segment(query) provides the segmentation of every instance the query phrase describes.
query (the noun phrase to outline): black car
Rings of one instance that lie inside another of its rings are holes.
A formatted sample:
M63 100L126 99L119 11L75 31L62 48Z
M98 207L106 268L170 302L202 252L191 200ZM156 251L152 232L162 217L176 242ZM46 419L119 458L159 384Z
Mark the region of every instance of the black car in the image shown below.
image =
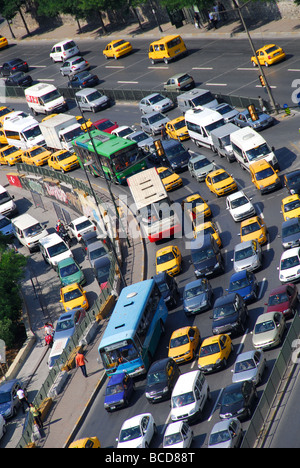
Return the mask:
M223 257L219 248L215 240L211 234L207 234L199 237L191 241L191 254L192 262L194 266L195 270L195 276L198 278L215 276L225 271L225 265Z
M213 308L213 314L211 318L213 319L212 326L212 331L214 335L225 333L227 334L232 333L236 334L243 333L245 329L245 325L248 315L248 310L246 305L244 301L241 296L237 293L230 293L216 299Z
M283 182L284 185L287 189L290 194L300 194L300 170L296 170L291 172L284 175Z
M26 74L23 72L17 72L7 77L5 81L5 85L8 86L18 86L26 88L32 85L33 81L31 76Z
M160 162L164 165L168 165L170 168L176 172L180 172L188 169L188 163L190 158L190 154L180 142L173 139L169 140L162 140L162 144L164 152L164 154L161 158Z
M213 292L212 288L208 279L204 278L200 278L185 285L183 296L183 306L186 316L190 316L207 310L212 307L213 297Z
M171 358L165 358L160 360L153 363L150 368L147 374L147 381L146 386L145 393L147 400L151 403L169 398L172 392L174 386L180 374L180 371L175 361Z
M82 71L72 76L71 74L70 79L68 83L68 87L79 88L93 87L99 84L99 80L98 76L91 73L87 71Z
M163 272L153 276L153 278L157 284L163 297L167 307L174 307L177 305L179 294L178 286L175 279L169 275L165 272Z
M221 401L220 406L220 411L219 415L221 419L228 419L236 417L240 420L250 418L254 405L255 400L257 397L257 391L255 385L252 381L243 381L241 382L232 384L226 387L223 392Z
M17 58L4 63L1 67L0 70L0 74L3 76L8 76L18 71L20 71L27 72L29 68L27 62L21 59Z

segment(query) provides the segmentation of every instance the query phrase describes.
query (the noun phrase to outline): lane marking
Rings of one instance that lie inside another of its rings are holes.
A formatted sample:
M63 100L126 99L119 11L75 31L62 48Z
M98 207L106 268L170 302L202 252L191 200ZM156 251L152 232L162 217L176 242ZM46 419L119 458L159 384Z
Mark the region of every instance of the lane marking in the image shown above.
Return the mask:
M207 81L206 85L211 86L227 86L227 84L221 83L208 83Z
M240 67L236 69L242 71L257 70L257 68L255 67Z
M278 87L276 86L270 86L269 84L269 88L273 88L274 89ZM262 88L262 85L256 85L257 88Z
M106 65L105 68L112 68L123 69L126 67L124 66L113 65L109 66L111 65Z
M117 81L117 83L124 84L136 84L140 82L136 81Z
M192 67L193 70L213 70L213 67Z
M246 338L249 331L249 329L246 329L246 330L242 338L240 343L236 354L237 354L237 357L240 353Z
M221 397L224 390L224 388L222 388L219 393L218 397L216 401L212 411L208 419L209 422L212 418L218 404L219 400Z

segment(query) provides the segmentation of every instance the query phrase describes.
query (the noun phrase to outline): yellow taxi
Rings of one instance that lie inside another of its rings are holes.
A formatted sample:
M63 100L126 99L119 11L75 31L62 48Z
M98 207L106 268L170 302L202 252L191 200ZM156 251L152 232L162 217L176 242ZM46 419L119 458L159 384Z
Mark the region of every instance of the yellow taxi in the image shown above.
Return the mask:
M210 191L217 196L227 195L229 193L233 192L237 189L237 185L233 177L227 173L224 169L218 169L211 172L206 176L205 182Z
M196 350L200 342L200 334L199 329L195 326L187 326L179 329L173 332L171 336L169 344L168 357L173 358L176 363L186 362L195 358Z
M260 245L267 243L267 235L268 233L266 224L260 216L255 216L241 222L240 230L241 240L242 242L250 240L257 240Z
M132 51L132 47L131 43L122 39L117 39L119 40L114 40L107 44L104 50L103 51L103 55L104 55L106 59L111 58L117 59L125 55L130 53Z
M251 57L251 61L253 66L258 66L258 60L260 64L261 65L265 65L266 67L270 65L272 65L286 58L286 55L282 48L274 44L269 44L264 46L256 51L256 57L254 56Z
M79 167L79 162L77 157L76 154L71 152L67 150L60 150L51 154L50 158L48 160L48 164L52 169L60 171L63 173L67 172L71 170Z
M3 124L4 118L5 117L12 112L13 112L13 109L9 109L11 108L5 106L1 106L0 109L0 126L4 125Z
M200 235L200 233L204 235L209 234L213 236L217 243L221 249L222 243L218 229L214 222L209 221L204 223L197 223L197 217L194 223L194 236L195 238Z
M249 168L252 179L254 185L260 192L262 194L268 193L274 190L281 188L281 183L280 179L277 174L279 170L274 170L270 163L264 159L260 159L262 160L256 161L249 165Z
M7 38L1 35L0 36L0 49L4 48L8 46L8 42Z
M22 162L30 165L41 166L47 163L51 155L51 152L45 148L41 146L35 146L23 152L22 158Z
M231 339L228 334L220 334L204 339L201 345L199 355L198 363L198 367L202 372L206 373L216 371L222 369L226 367L228 358L232 351L233 351L233 347Z
M42 121L43 122L44 122L58 115L59 114L54 113L52 114L50 114L43 118Z
M183 182L180 176L173 172L170 168L166 167L159 167L158 166L157 171L161 179L166 190L166 191L170 191L177 188L182 186Z
M180 140L185 140L189 138L190 137L188 131L185 120L184 116L180 116L166 123L165 128L166 133L170 138Z
M181 204L183 210L187 210L186 211L192 223L196 218L202 217L206 218L210 217L212 213L210 208L206 201L203 199L199 193L194 193L183 200Z
M7 139L4 131L3 128L0 128L0 145L8 145Z
M93 124L90 119L85 120L82 116L76 116L76 118L77 122L81 125L81 129L86 132L87 130L88 129L93 126Z
M23 151L16 147L12 145L8 145L0 149L0 164L3 165L8 165L10 166L23 161L22 160Z
M281 203L281 211L283 215L284 219L284 221L286 221L292 218L299 217L300 217L300 198L298 194L294 194L284 198Z
M182 258L181 253L178 247L173 245L164 247L156 252L156 274L163 272L169 273L170 277L180 273L181 269Z
M60 289L60 300L66 312L67 312L75 308L82 308L86 311L89 307L88 301L86 296L86 292L78 283L74 283L66 286Z
M101 445L99 439L96 437L91 437L87 438L79 439L73 442L69 445L69 448L101 448Z

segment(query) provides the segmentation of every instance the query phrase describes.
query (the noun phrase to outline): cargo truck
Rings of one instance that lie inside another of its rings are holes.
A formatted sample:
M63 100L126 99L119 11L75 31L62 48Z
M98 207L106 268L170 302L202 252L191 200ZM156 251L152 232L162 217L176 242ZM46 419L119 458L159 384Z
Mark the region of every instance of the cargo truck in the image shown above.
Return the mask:
M50 149L61 150L59 149L64 149L73 151L73 147L71 143L73 139L78 137L84 134L84 132L81 128L80 124L78 124L76 117L71 115L65 114L58 114L40 123L40 128L46 142L46 146Z

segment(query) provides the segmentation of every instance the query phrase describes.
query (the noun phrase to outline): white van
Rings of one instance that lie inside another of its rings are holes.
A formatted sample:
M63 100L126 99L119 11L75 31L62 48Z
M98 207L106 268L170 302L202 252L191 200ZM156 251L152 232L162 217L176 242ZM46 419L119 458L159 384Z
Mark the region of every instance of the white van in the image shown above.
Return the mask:
M14 201L14 196L11 196L4 187L0 185L0 212L3 216L12 217L17 215L18 213L18 209Z
M250 164L261 159L265 159L272 165L275 170L279 168L279 164L274 152L274 148L271 149L264 138L260 134L250 127L245 127L234 132L230 135L230 139L234 155L239 164L250 172L249 167Z
M210 131L225 125L224 118L217 111L210 109L202 108L204 107L200 106L188 110L185 115L185 120L189 135L192 141L198 146L205 146L209 148L214 151L214 147Z
M53 344L48 360L48 366L51 370L57 360L61 355L65 348L69 340L69 337L64 337L66 338L61 338L53 342Z
M203 373L199 370L195 370L187 373L181 374L178 379L172 392L171 401L171 419L173 422L180 420L190 421L196 419L200 416L206 402L210 397L210 390L206 379Z
M5 119L3 124L3 128L8 145L12 145L23 150L29 149L34 146L45 146L46 143L39 126L39 122L30 115L24 117L16 112L14 116Z
M78 47L74 41L72 40L67 39L58 43L53 46L50 53L50 57L53 62L64 61L69 58L77 55L81 55Z
M67 103L56 87L54 85L45 83L38 83L34 85L25 89L25 95L27 103L34 115L36 115L40 113L45 114L49 114L68 111L68 107Z
M57 233L53 233L41 239L40 239L39 243L41 252L45 262L52 266L57 271L57 264L62 260L68 258L73 257L73 254L67 245Z
M19 241L23 245L28 248L30 252L39 249L39 240L45 237L49 234L46 229L46 225L44 226L37 220L29 214L26 213L13 219L12 222L13 234Z

